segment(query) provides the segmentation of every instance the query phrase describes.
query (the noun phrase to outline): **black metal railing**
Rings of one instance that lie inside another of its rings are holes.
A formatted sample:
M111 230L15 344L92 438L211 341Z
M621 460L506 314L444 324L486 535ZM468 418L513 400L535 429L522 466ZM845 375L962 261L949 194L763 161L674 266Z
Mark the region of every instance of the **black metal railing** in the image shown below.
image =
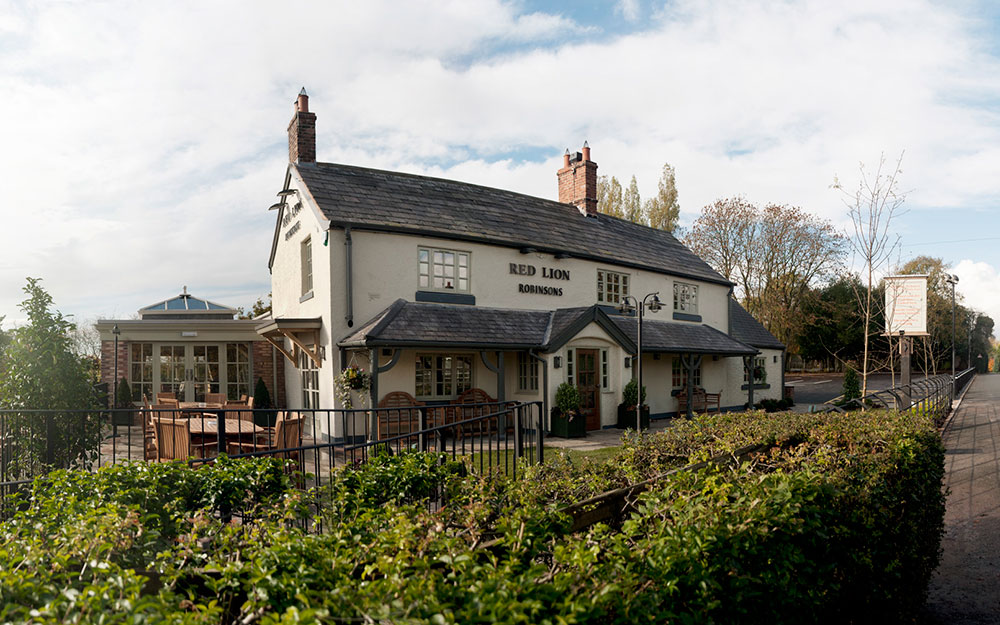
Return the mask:
M942 420L949 412L956 394L961 392L974 376L976 369L968 369L957 374L953 380L951 375L944 374L922 378L908 384L871 392L862 397L852 399L845 402L838 398L826 403L824 410L842 412L849 410L872 408L882 408L912 411L921 414L928 414Z
M224 454L233 457L273 456L290 461L302 473L301 487L322 486L335 468L365 462L373 453L399 453L409 450L438 451L465 462L473 472L501 471L516 478L522 463L535 464L543 459L542 407L540 402L520 402L341 410L289 410L236 408L184 407L177 408L58 411L34 410L0 410L0 500L37 477L55 469L97 470L104 465L135 461L184 461L197 466Z

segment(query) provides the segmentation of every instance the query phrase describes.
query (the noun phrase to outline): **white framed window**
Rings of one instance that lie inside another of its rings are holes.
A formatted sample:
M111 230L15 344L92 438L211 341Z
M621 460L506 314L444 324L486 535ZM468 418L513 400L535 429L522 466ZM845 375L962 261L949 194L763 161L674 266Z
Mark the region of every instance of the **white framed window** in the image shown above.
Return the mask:
M566 362L566 368L567 382L571 385L575 385L574 366L574 349L567 349Z
M518 352L518 391L523 392L537 392L539 388L538 379L538 361L533 358L527 352Z
M303 403L302 407L305 409L319 409L319 370L312 359L302 351L300 350L298 356L302 391ZM315 349L311 345L310 350Z
M753 369L754 379L754 384L764 384L766 381L766 356L756 356L754 359ZM745 366L744 368L743 380L744 384L748 384L748 374Z
M301 294L306 295L313 291L313 273L312 250L311 237L308 237L302 241L300 250L301 254Z
M463 392L473 388L473 358L471 354L417 354L415 364L415 396L419 398L440 399L454 399Z
M678 282L674 282L673 287L673 311L692 314L698 314L698 286L693 284Z
M469 292L471 280L471 256L469 252L432 248L419 247L418 252L418 288L454 292Z
M602 390L606 391L610 389L609 367L608 356L608 349L601 349L600 355L601 387Z
M680 356L672 359L672 388L677 389L686 386L687 380L687 373L682 364ZM697 387L701 387L701 364L693 369L693 384Z
M597 293L598 303L614 304L615 305L619 304L623 298L629 295L629 274L620 273L601 269L597 269Z
M152 402L154 398L153 387L153 343L131 343L130 348L130 388L134 402L141 402L144 395Z
M226 393L228 399L237 400L243 395L251 395L251 378L250 343L227 343L226 347L227 363L227 376Z

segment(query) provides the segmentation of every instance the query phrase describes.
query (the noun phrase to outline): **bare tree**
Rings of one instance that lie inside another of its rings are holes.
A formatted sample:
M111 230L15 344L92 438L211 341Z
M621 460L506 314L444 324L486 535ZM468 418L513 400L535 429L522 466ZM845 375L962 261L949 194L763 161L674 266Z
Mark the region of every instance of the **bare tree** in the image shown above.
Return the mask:
M863 319L864 331L864 344L862 368L862 395L867 394L867 380L869 372L869 349L873 320L885 304L872 294L882 272L887 267L894 252L899 247L899 236L891 231L892 220L902 213L906 194L899 189L903 152L893 166L889 166L883 153L874 171L869 171L862 162L859 167L859 183L854 191L845 190L836 176L832 187L841 191L853 226L846 234L855 261L863 262L861 273L866 282L866 290L859 294L859 305Z
M742 270L755 255L751 248L754 240L757 225L755 217L756 207L741 197L721 199L703 209L702 215L694 222L684 241L687 246L728 280L744 285L746 276Z

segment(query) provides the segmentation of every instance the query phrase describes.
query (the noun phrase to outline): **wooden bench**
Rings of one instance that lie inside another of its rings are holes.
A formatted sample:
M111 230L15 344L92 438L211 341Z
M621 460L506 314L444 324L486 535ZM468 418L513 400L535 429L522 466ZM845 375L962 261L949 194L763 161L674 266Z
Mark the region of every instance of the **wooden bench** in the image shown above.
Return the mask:
M710 413L713 406L716 412L721 412L721 392L717 393L708 393L703 388L695 387L692 397L692 411L700 413ZM686 414L688 397L686 386L676 396L678 403L678 414Z
M419 424L420 412L418 408L426 405L404 391L395 391L387 394L378 402L378 430L376 435L379 439L403 435L419 431ZM432 426L428 422L428 427Z

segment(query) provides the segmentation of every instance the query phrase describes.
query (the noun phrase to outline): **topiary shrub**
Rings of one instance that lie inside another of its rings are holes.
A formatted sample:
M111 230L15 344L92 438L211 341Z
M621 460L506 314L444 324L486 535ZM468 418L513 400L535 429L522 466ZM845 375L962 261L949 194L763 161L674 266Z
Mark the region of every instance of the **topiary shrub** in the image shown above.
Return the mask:
M843 383L843 400L847 401L861 397L861 392L860 379L856 370L849 364L845 371Z
M623 389L623 404L629 408L633 408L641 403L645 406L646 396L646 390L645 386L642 387L641 398L639 398L638 381L634 378L627 383Z
M255 385L253 398L254 414L254 420L257 425L273 427L276 419L276 411L270 409L274 408L269 391L261 376L259 377Z

